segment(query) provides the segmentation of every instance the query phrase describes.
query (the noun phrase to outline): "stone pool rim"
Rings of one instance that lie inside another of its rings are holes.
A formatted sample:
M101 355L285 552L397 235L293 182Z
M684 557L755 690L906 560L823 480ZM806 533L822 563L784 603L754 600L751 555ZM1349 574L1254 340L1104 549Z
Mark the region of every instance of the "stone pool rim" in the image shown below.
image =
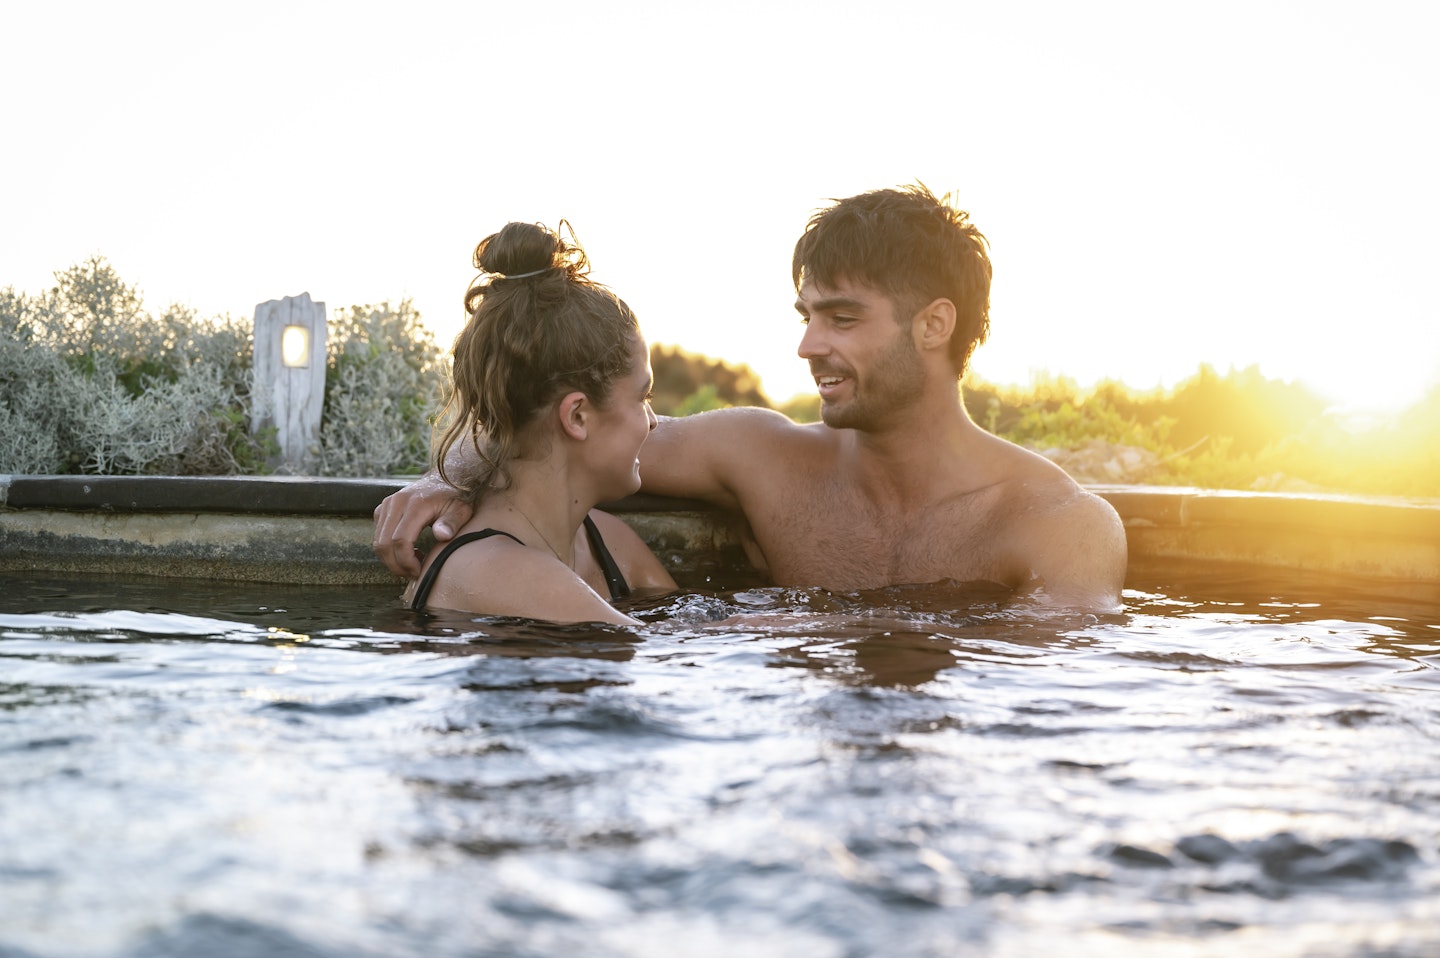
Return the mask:
M370 549L373 508L412 478L344 479L291 476L223 477L0 475L0 571L141 574L284 582L376 584L396 583ZM1124 521L1132 559L1192 559L1440 583L1440 500L1252 492L1149 486L1086 486L1112 504ZM604 506L629 522L672 569L682 586L695 586L744 574L747 567L727 515L703 503L641 494Z

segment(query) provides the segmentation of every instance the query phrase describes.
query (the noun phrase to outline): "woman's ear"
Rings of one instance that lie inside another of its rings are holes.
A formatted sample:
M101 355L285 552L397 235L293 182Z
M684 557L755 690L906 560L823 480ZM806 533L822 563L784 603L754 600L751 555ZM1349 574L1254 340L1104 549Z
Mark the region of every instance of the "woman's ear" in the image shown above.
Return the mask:
M956 308L950 299L942 297L933 301L924 307L915 315L913 329L916 346L921 349L946 349L956 327Z
M574 391L562 397L557 404L557 414L561 428L565 435L578 441L582 441L587 438L592 406L586 395L579 391Z

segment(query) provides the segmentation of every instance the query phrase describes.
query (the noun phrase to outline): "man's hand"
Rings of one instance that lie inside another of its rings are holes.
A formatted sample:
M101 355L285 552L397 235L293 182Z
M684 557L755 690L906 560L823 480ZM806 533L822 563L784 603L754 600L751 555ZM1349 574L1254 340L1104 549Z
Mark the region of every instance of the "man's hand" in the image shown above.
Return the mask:
M432 471L383 500L374 513L375 528L372 546L376 554L395 575L412 579L418 577L424 556L416 548L416 542L421 532L429 525L437 541L448 541L467 522L473 513L471 504L459 497L457 490Z

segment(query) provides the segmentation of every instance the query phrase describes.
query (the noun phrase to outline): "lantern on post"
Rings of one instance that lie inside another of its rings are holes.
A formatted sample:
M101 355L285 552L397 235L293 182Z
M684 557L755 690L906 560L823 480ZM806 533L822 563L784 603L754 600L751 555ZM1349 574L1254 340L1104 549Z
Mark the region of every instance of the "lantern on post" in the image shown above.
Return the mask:
M326 304L313 302L307 292L299 295L258 304L255 311L252 408L251 427L254 434L273 426L280 452L270 460L271 467L281 472L308 474L317 467L319 459L319 434L326 376Z

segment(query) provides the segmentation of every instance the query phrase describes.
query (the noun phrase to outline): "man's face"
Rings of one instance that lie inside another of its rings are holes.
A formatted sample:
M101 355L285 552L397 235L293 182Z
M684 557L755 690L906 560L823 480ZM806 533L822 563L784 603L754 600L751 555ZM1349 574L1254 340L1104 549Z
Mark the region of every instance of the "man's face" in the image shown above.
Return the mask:
M827 426L875 431L885 429L895 411L913 401L921 392L924 370L910 333L910 323L897 323L894 305L888 296L868 286L840 280L833 286L821 286L806 278L795 306L806 326L797 354L808 361L822 400L821 415Z

